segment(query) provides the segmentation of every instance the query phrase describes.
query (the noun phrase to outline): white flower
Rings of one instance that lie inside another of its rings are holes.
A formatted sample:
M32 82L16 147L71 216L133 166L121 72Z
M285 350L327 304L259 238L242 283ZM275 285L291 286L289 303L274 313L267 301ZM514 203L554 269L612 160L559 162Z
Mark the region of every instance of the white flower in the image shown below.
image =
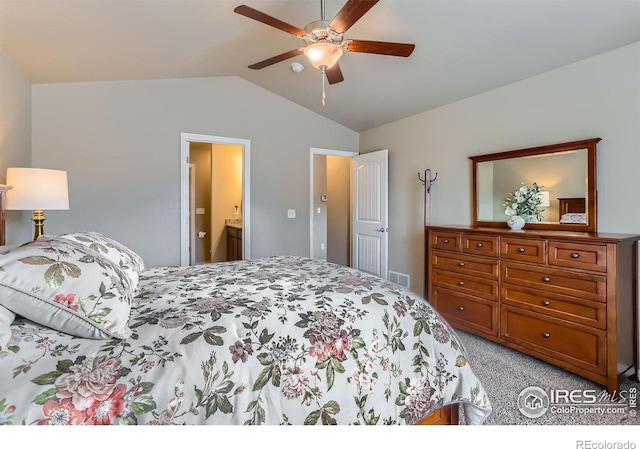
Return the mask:
M505 209L505 214L508 216L518 215L523 216L535 216L540 220L542 217L541 212L544 210L541 206L541 189L534 181L530 187L523 182L520 188L514 192L509 194L503 206Z

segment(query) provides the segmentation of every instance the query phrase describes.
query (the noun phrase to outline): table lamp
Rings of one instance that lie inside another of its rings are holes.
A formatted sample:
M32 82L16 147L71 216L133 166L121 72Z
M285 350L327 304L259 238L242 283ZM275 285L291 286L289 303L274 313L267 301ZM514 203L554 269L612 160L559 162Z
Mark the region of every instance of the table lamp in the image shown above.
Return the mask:
M543 207L549 207L550 205L550 192L548 191L541 191L540 194L540 199L541 201L540 206Z
M45 233L43 223L45 219L44 210L69 210L67 175L66 171L34 168L7 168L6 184L14 188L6 193L6 210L33 210L34 232L34 240Z

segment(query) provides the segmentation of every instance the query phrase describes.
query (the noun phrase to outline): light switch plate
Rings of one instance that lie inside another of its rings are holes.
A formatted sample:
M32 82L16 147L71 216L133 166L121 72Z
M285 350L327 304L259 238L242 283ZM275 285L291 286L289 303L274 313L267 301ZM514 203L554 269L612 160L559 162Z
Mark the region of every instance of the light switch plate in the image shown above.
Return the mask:
M290 218L296 218L296 210L294 209L288 209L287 212L287 217Z

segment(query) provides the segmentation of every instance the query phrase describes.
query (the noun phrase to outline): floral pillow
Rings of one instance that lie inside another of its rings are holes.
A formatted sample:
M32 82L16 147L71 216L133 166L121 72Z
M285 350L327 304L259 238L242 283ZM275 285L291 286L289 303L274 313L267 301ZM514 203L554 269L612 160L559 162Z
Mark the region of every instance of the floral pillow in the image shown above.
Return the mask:
M119 266L90 248L68 239L45 237L19 247L0 256L0 304L14 313L49 327L75 336L94 339L127 338L131 333L128 323L135 287L130 279Z
M15 314L11 311L0 305L0 350L6 349L8 343L11 337L11 329L10 327L13 322L15 318Z
M139 255L124 245L116 241L97 232L90 231L78 232L60 235L59 237L69 239L89 247L117 264L132 280L136 287L139 280L139 275L145 268L143 260Z

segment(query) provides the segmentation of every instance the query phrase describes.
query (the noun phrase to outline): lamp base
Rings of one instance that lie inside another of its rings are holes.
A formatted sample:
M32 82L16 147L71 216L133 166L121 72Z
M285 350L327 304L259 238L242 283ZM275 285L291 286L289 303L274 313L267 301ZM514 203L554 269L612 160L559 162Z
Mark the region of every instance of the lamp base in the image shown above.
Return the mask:
M44 226L45 216L43 210L35 210L32 219L34 223L34 241L44 234Z

